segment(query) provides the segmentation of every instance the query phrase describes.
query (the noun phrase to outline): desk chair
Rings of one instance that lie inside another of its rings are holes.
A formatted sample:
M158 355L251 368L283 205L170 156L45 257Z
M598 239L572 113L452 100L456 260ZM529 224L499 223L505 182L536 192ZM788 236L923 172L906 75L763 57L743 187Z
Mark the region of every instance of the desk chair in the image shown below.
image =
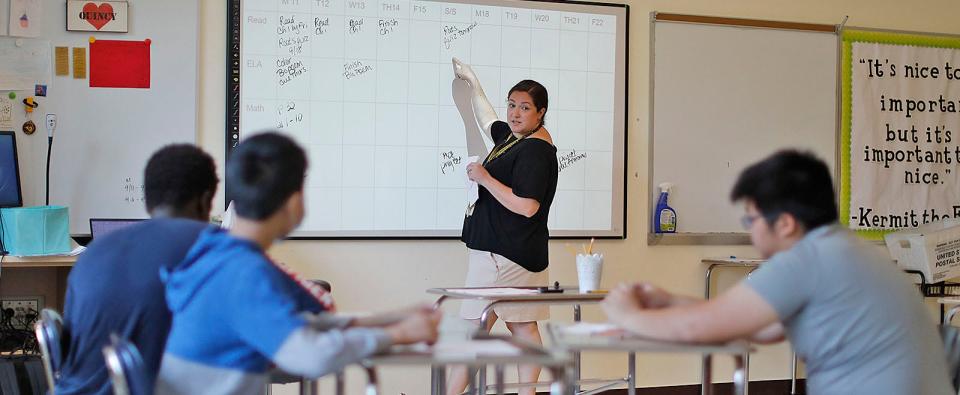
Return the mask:
M53 389L47 386L45 370L41 358L35 357L27 357L22 360L23 366L29 381L29 387L33 394L53 394Z
M103 348L104 357L115 395L145 395L153 392L147 388L147 381L146 370L141 355L135 345L115 334L111 334L111 343Z
M0 394L5 394L20 395L19 383L17 377L15 364L13 359L9 358L0 358Z
M40 350L47 385L51 393L53 393L55 382L59 379L60 367L65 350L64 349L63 319L59 313L52 309L43 309L40 314L40 318L36 323L34 328Z

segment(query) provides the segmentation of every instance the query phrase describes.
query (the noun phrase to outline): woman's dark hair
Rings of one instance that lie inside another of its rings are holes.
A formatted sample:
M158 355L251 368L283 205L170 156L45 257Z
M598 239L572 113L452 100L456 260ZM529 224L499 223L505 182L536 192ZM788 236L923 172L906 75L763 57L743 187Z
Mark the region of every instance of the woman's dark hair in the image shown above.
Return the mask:
M292 139L275 132L268 132L248 138L233 150L227 164L227 195L233 200L236 212L241 217L256 220L262 220L272 215L295 193L302 190L307 164L305 153Z
M546 88L541 84L532 80L522 80L512 87L508 92L508 96L517 91L528 93L531 97L536 108L536 111L544 110L544 114L539 125L542 126L545 122L545 117L548 106L548 94Z
M838 214L834 191L828 166L822 161L810 153L793 150L782 150L743 170L735 184L730 197L732 201L747 199L751 200L763 216L771 223L782 213L788 213L794 216L803 226L806 231L837 221Z

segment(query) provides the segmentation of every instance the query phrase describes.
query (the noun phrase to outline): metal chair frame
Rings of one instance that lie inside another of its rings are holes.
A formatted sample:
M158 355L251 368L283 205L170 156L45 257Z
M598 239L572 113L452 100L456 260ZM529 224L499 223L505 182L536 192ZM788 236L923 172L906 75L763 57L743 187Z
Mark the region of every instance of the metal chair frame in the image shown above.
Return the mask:
M62 358L62 354L64 350L60 350L61 355L57 356L52 355L53 351L51 347L55 344L62 344L63 328L63 320L59 313L52 309L43 309L40 314L40 318L33 327L41 353L41 358L44 370L46 380L50 394L54 394L55 383L59 377L59 366L62 361L58 360L55 361L54 358Z

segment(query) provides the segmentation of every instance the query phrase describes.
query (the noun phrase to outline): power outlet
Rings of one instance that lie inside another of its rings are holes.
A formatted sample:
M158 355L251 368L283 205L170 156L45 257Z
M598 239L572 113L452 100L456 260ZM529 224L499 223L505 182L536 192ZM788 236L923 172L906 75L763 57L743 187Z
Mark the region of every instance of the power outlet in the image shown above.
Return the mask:
M0 310L2 310L2 317L4 321L9 320L9 324L17 329L32 330L32 325L39 317L39 313L43 305L43 297L39 296L28 296L26 297L8 297L0 300ZM9 315L12 310L13 314Z

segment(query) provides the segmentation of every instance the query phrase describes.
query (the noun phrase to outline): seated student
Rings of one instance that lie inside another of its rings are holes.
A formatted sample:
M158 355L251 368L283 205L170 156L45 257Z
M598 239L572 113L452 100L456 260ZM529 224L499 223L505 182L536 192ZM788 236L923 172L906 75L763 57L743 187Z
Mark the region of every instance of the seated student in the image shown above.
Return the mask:
M744 227L750 231L752 244L767 261L737 286L708 301L675 295L648 284L621 285L609 294L601 306L611 321L636 334L664 340L692 342L712 342L746 338L759 342L771 342L783 340L784 329L797 353L806 362L808 394L948 394L952 392L946 369L943 347L933 322L908 278L887 258L877 255L853 233L838 224L834 191L827 166L813 155L791 151L782 151L743 170L732 191L732 200L745 202Z
M207 224L212 198L216 191L218 180L213 159L200 149L190 145L169 145L151 155L144 172L144 189L146 208L152 219L96 239L79 258L69 274L64 317L69 346L62 365L62 374L54 389L57 394L112 394L101 348L109 342L109 335L114 332L134 343L142 354L151 386L159 367L171 319L164 297L164 288L159 278L159 269L182 261L190 247Z
M174 317L156 388L157 394L258 394L266 382L266 372L271 363L288 372L309 377L316 377L332 372L394 344L435 341L440 313L427 307L414 308L395 319L376 317L352 319L329 313L304 314L304 301L310 301L304 289L282 272L264 253L274 241L285 236L298 226L304 215L303 183L307 164L304 151L288 138L276 133L265 133L248 138L233 151L227 165L228 188L236 209L236 219L228 233L217 229L205 229L183 263L164 274L167 300Z

